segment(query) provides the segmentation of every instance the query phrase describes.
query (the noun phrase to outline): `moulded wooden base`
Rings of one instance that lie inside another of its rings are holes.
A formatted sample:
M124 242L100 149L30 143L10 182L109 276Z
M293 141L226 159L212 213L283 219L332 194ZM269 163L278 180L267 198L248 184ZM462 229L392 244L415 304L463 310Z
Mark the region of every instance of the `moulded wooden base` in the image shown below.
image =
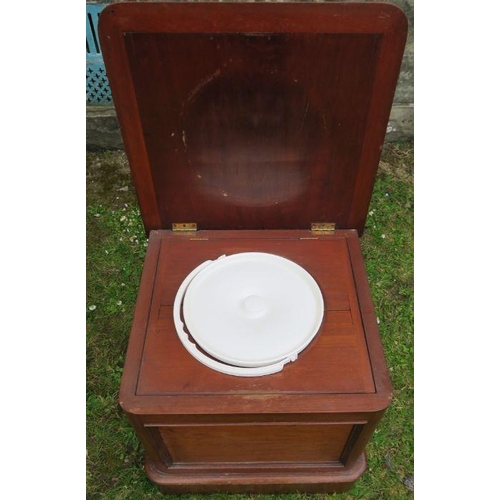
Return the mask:
M351 466L337 469L330 467L311 466L307 472L302 471L298 472L296 463L284 466L279 470L266 471L263 467L256 470L249 469L239 472L222 472L220 468L204 466L197 469L193 467L172 467L166 473L158 469L153 461L146 458L145 469L150 480L157 485L162 493L169 494L198 493L290 493L294 492L315 493L339 493L349 490L366 469L366 458L364 452Z

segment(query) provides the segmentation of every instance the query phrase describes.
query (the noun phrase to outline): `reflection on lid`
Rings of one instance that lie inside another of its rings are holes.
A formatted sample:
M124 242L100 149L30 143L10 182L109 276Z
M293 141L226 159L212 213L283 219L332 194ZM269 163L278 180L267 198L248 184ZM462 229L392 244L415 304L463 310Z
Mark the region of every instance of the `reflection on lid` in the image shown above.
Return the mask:
M211 78L207 78L190 93L184 112L183 140L191 176L197 189L203 195L232 205L265 207L293 200L301 196L308 187L310 163L322 137L321 117L310 101L303 87L295 80L289 82L281 80L274 74L264 73L251 77L225 77L216 72ZM296 106L290 107L289 102L296 102Z

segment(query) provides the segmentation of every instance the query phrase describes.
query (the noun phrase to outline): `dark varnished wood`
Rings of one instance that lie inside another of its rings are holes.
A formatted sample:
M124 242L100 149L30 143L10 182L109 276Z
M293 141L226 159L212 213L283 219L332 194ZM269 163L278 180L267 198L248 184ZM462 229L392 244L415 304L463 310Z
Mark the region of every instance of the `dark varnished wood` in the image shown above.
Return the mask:
M362 233L390 110L406 35L406 19L400 10L387 4L175 4L115 4L102 11L99 30L104 56L146 229L170 228L172 222L196 222L200 229L267 229L306 228L315 221L335 221L338 228L355 228Z
M107 70L149 242L120 390L120 403L146 449L146 474L166 493L231 492L346 491L365 470L364 449L391 399L391 387L358 239L363 230L406 37L406 20L402 11L388 4L139 3L110 5L101 14L99 30ZM314 341L280 373L264 377L234 378L209 369L190 356L177 338L172 319L172 306L178 287L191 270L205 260L245 251L270 252L290 259L307 269L320 285L325 305L324 321ZM317 235L308 230L312 222L335 222L340 229L332 235ZM176 234L168 230L172 223L195 222L200 230L193 234Z
M344 446L353 428L352 424L315 423L306 422L302 423L266 423L259 425L252 423L239 425L231 424L214 424L202 426L196 424L161 426L160 432L167 448L172 450L173 464L200 463L209 464L220 463L231 464L276 462L281 463L303 462L312 464L319 463L339 463Z
M215 468L208 470L203 468L197 469L195 474L185 472L181 466L175 473L165 473L158 469L155 463L146 458L146 473L151 480L158 485L161 491L166 494L179 493L214 493L218 492L239 493L295 493L299 491L304 491L318 493L344 492L351 488L356 480L361 476L366 467L366 461L365 454L360 454L351 466L342 468L317 466L304 468L298 467L284 466L280 468L273 469L267 464L267 473L253 470L240 470L236 469L228 472Z
M190 412L203 413L210 410L212 401L204 405L196 397L208 393L217 398L217 407L224 399L223 395L258 394L256 398L246 398L243 407L239 400L232 409L227 399L223 412L262 411L276 411L272 403L274 394L280 401L287 393L301 395L318 395L324 401L325 394L354 397L358 394L363 395L364 403L371 410L385 408L389 402L390 385L369 290L363 287L363 264L356 231L337 231L334 236L313 236L311 231L200 231L194 236L181 236L168 231L152 231L150 238L150 248L145 262L144 279L140 289L126 367L122 389L122 404L142 413L140 401L143 397L186 395L194 396L196 402ZM317 281L323 293L326 311L321 334L301 355L301 363L290 364L282 373L253 379L228 377L202 366L188 354L178 340L172 322L172 304L176 290L189 271L205 260L243 251L264 251L290 258L307 269ZM177 398L179 402L170 401L164 411L174 414L186 402L186 398ZM373 408L368 403L368 394L373 394Z
M360 474L360 456L391 398L391 392L372 303L366 286L356 230L339 230L333 235L318 236L307 230L229 231L201 231L187 236L161 230L152 232L136 311L120 394L120 403L131 418L148 452L150 477L166 492L199 491L294 491L340 491L352 485L354 470ZM325 320L315 341L280 373L265 377L243 378L227 376L204 367L188 354L178 339L172 324L172 304L175 292L188 271L205 260L243 251L264 251L290 258L309 270L321 288L325 303ZM295 474L313 472L317 480L312 484L297 481ZM264 485L266 476L275 478L272 485ZM227 479L234 473L234 481Z
M136 392L142 395L169 393L174 394L192 394L280 393L301 393L305 391L319 393L366 393L375 392L351 269L348 250L345 238L319 239L301 239L298 235L294 237L255 239L241 239L237 237L239 232L235 232L235 238L221 238L211 235L205 240L202 232L194 238L178 238L170 233L163 233L158 261L158 277L150 307L151 312L143 354L143 362ZM307 269L318 283L322 292L326 310L323 325L323 333L301 355L301 362L292 364L283 372L270 376L255 378L228 377L203 366L188 353L177 338L172 320L172 306L175 295L185 276L202 261L215 259L224 254L232 254L249 251L257 251L278 254L295 262Z

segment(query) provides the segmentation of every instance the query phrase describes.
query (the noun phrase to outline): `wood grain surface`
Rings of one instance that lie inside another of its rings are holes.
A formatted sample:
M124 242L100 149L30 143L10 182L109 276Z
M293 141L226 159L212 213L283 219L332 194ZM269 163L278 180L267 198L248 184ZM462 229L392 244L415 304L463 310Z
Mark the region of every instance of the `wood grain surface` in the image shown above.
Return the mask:
M304 491L344 491L362 471L359 461L365 447L391 398L391 390L372 303L367 286L356 230L338 230L332 235L318 236L307 230L227 231L200 231L188 236L160 229L152 230L123 377L119 399L148 452L150 478L166 492L199 491L290 491L294 488ZM325 303L324 321L316 338L300 355L296 362L286 365L281 373L263 377L244 378L228 376L209 369L195 360L182 346L173 327L172 304L177 289L188 272L205 260L246 251L270 252L291 259L308 270L319 284ZM318 481L297 483L293 478L313 470ZM277 484L264 484L265 477L274 477Z
M166 493L231 492L249 493L297 491L323 492L346 491L367 467L363 450L393 396L358 239L363 231L406 39L407 22L402 10L385 3L119 3L108 6L100 15L99 32L104 59L149 243L120 390L120 401L146 450L146 473ZM224 375L197 362L182 346L173 326L172 305L179 285L192 269L205 260L247 251L268 252L288 258L307 269L321 287L325 305L324 322L312 343L279 373L270 376L243 378ZM335 222L338 230L332 235L318 235L308 230L312 222ZM173 223L197 223L197 233L179 235L169 230Z
M339 228L355 228L362 234L384 137L406 37L406 18L400 9L384 4L151 4L113 4L102 12L99 27L103 54L147 232L152 229L169 228L173 222L196 222L200 229L272 229L305 228L315 221L334 221Z

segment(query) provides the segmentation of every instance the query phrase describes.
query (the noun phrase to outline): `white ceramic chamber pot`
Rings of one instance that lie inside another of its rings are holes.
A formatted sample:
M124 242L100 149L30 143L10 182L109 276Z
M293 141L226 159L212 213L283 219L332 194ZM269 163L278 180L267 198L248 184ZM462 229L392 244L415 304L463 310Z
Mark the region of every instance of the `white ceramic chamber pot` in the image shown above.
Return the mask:
M221 257L214 261L206 261L194 269L185 279L178 291L174 304L174 320L177 332L182 343L196 359L211 368L226 374L238 376L262 376L280 371L285 364L296 359L298 355L312 340L320 328L324 310L322 294L315 280L304 268L289 260L273 254L254 252L247 252ZM188 331L195 343L191 342Z

